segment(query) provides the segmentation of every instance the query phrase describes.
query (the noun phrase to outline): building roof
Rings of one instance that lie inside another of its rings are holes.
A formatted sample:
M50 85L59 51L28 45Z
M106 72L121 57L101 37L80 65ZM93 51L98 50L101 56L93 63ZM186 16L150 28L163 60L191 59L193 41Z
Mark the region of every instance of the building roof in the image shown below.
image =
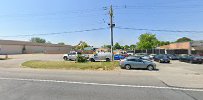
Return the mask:
M37 46L50 46L59 47L70 46L72 45L67 45L53 44L39 43L35 43L27 41L23 41L9 40L0 40L0 45L24 45Z

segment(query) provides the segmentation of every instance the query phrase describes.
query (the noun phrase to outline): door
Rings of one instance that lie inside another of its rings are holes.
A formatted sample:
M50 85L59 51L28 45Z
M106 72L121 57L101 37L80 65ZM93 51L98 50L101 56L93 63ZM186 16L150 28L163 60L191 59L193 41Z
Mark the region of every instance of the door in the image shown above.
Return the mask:
M146 68L145 63L140 59L135 59L134 64L135 68Z

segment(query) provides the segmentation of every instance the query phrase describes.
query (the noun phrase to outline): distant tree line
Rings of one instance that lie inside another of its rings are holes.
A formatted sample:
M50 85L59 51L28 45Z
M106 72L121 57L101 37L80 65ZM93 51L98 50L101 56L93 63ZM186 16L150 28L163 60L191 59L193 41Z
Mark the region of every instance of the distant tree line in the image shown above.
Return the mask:
M138 49L141 50L152 49L160 46L167 45L171 43L186 42L193 41L192 39L185 37L180 38L173 42L165 41L161 41L157 39L155 34L147 33L143 33L145 34L141 34L138 39L139 40L136 44L126 45L121 45L117 42L114 44L113 49L116 50L114 49L130 50ZM31 42L38 43L42 43L53 44L49 41L45 41L47 40L38 37L34 37L30 39ZM74 49L77 50L84 50L84 48L89 47L91 46L89 45L85 42L84 41L80 41L78 45L76 45ZM103 45L102 48L106 48L111 49L111 45ZM64 42L60 42L57 44L61 45L65 45L65 43Z
M30 42L36 43L40 43L53 44L49 41L45 41L47 40L39 37L32 37L30 40ZM57 44L62 45L67 45L63 42L60 42Z

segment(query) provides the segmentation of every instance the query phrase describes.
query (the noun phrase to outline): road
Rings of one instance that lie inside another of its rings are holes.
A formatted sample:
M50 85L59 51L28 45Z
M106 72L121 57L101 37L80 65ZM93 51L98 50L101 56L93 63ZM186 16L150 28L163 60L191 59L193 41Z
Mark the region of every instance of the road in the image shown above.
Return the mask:
M75 71L53 70L41 70L10 68L0 68L0 100L203 100L203 89L178 88L168 86L167 84L162 82L159 78L155 77L157 72L150 72L136 71L138 73L134 73L135 71L121 71L111 72L89 71Z

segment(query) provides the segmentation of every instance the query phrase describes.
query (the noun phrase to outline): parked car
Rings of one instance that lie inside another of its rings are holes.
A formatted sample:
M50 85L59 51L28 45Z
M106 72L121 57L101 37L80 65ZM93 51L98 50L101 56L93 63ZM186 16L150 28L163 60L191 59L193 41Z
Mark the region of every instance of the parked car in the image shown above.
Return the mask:
M134 51L127 51L128 56L133 56L134 55Z
M107 61L107 62L111 61L111 53L109 52L102 52L98 53L94 55L89 58L89 61L93 62L98 61Z
M119 54L115 54L117 55L114 55L114 60L120 60L125 58L126 57Z
M203 62L203 60L201 56L191 56L189 60L189 63L195 63L202 64Z
M166 54L167 57L171 60L179 60L179 57L175 55L171 54Z
M182 55L179 57L179 61L182 62L188 62L190 58L190 55Z
M120 61L120 64L119 64L122 69L124 68L128 70L130 70L132 68L145 68L151 71L152 70L156 69L156 64L150 61L143 60L136 57L129 57L125 58L125 59Z
M180 58L180 61L190 63L195 63L202 64L203 62L203 60L201 56L184 56Z
M141 56L141 59L146 60L151 60L150 56L144 55L146 56Z
M151 54L149 55L150 59L154 59L154 56L156 56L156 54Z
M137 53L134 55L139 56L147 56L149 54L145 53Z
M76 60L78 55L82 53L79 52L72 52L68 54L64 54L63 57L64 60L68 60L75 61Z
M155 61L162 63L170 63L170 59L165 55L161 54L160 55L156 55L154 58L154 62Z

